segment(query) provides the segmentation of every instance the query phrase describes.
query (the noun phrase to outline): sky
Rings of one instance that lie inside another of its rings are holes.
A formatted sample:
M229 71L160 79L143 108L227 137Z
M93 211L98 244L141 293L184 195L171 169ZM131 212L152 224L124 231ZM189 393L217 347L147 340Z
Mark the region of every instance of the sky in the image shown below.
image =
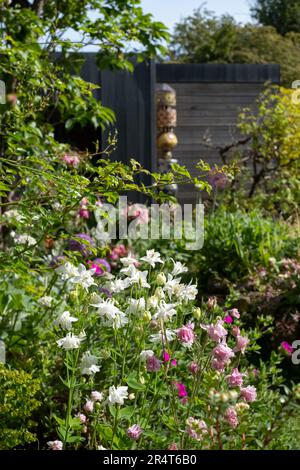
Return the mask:
M244 23L251 20L250 13L250 9L249 4L254 0L170 0L141 0L141 5L145 13L151 13L156 21L163 22L170 30L171 33L175 24L183 18L192 14L194 10L204 4L205 4L206 9L216 13L217 16L227 13L231 15L239 22ZM70 29L66 37L74 41L80 41L80 36ZM92 45L87 47L82 48L82 52L91 51L98 51L97 47ZM91 14L91 18L93 18L93 14Z
M206 8L216 13L218 16L227 13L231 14L237 21L244 23L251 20L250 15L250 0L207 0L206 2L203 0L142 0L141 4L145 12L153 14L155 20L161 21L172 30L175 24L182 18L191 14L193 11L204 3Z

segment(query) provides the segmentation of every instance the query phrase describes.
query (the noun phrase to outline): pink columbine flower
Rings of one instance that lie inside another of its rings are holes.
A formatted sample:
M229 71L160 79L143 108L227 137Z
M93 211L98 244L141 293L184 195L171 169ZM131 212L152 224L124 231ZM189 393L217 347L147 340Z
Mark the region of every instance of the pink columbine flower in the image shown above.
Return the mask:
M211 365L212 369L216 370L220 372L223 372L226 365L224 362L215 358L212 358L211 363Z
M182 383L175 383L176 388L177 386L178 392L178 396L181 398L187 397L188 394L187 393L185 385Z
M93 412L94 408L94 402L91 400L87 400L84 406L83 407L86 412L89 413Z
M80 204L80 208L78 212L79 217L86 219L89 219L90 215L90 213L88 209L89 200L85 197L81 200Z
M241 318L240 317L240 314L238 310L239 309L234 308L230 310L227 313L231 316L237 319Z
M85 414L79 412L79 413L76 414L76 417L79 418L81 424L85 424L87 422L87 418Z
M233 350L229 347L228 347L226 343L220 343L220 344L216 346L213 350L213 357L219 361L225 363L223 364L227 364L234 355L234 354Z
M124 244L119 244L113 248L109 255L109 258L113 261L117 261L121 258L127 255L127 250Z
M171 361L171 365L174 367L178 366L177 365L177 361L178 360L174 359Z
M238 426L239 422L238 423L237 413L234 407L230 406L231 407L228 407L225 413L225 418L228 423L232 428L236 428Z
M281 344L281 346L290 356L293 352L293 348L292 345L285 341L284 340Z
M256 388L253 386L248 386L240 389L241 395L241 397L245 399L245 401L249 402L253 402L256 400L257 394Z
M127 429L127 434L129 438L135 441L137 441L140 437L143 431L141 427L137 424L135 424L133 425Z
M50 450L61 450L63 449L63 445L62 441L58 440L54 440L56 441L51 441L47 442L47 444Z
M146 367L148 372L156 372L160 370L161 366L161 361L153 355L147 358Z
M223 320L218 320L216 324L205 325L201 324L200 325L202 329L206 330L210 338L214 341L220 342L228 334L226 329L223 326L224 323Z
M80 158L76 155L69 155L65 154L63 157L63 160L69 165L75 167L80 163Z
M189 371L194 375L196 375L198 373L199 369L199 367L197 363L196 362L192 362L189 366Z
M236 339L236 345L234 349L232 350L235 352L241 352L242 354L245 352L246 348L249 343L249 339L245 337L239 335Z
M239 327L235 325L236 326L233 326L231 331L233 336L237 337L240 336L240 329Z
M192 438L198 441L202 440L204 435L208 432L206 423L202 420L196 419L191 417L186 420L187 427L186 431Z
M80 217L87 220L90 218L90 212L86 209L80 209L78 212L79 217Z
M178 447L176 443L175 442L171 443L168 447L167 450L178 450Z
M191 347L194 342L195 338L195 334L193 330L193 326L191 323L180 328L177 332L177 337L180 342L186 347Z
M163 358L165 362L169 362L170 360L170 356L168 352L166 351L164 351L163 354Z
M94 402L101 402L103 399L103 393L96 391L92 391L91 394L91 400Z
M226 315L224 318L224 322L228 324L229 324L233 323L233 317L229 316L231 315Z
M240 373L237 368L234 368L231 373L230 375L226 376L226 380L229 386L230 387L234 387L238 386L239 387L243 385L243 376L247 375L246 374Z

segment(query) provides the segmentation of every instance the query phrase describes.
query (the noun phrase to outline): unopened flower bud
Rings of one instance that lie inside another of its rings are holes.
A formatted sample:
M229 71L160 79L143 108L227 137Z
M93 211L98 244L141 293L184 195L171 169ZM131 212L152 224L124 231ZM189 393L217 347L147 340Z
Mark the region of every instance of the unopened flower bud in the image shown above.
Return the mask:
M201 316L202 313L200 308L198 307L194 307L192 311L192 313L195 319L200 320Z
M150 322L152 317L151 318L151 313L149 311L145 311L143 315L143 321L148 322Z
M210 297L207 302L207 308L210 310L214 310L217 305L217 301L216 297Z
M76 301L78 298L78 294L77 290L72 290L70 293L70 297L72 301Z
M134 400L135 399L135 395L136 394L133 393L129 394L128 399L130 400Z
M161 272L161 273L158 274L156 280L158 285L161 286L165 285L166 283L166 278L165 274Z
M241 402L235 405L236 410L240 412L241 412L250 408L250 407L247 403Z
M162 288L161 287L157 287L155 290L154 296L155 295L158 299L159 300L163 300L165 298L165 294Z
M232 400L236 400L238 397L238 392L236 390L232 390L228 392L229 394L229 398Z
M222 402L224 403L228 402L229 398L230 398L228 393L222 393L220 397Z
M159 327L158 322L155 320L151 320L150 323L150 325L149 325L151 329L155 330L156 329Z

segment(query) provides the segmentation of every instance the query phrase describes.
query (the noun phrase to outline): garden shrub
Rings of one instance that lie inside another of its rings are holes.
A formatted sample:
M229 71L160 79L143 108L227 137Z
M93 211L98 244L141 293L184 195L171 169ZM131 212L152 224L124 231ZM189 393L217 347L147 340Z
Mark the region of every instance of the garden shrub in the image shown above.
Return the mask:
M219 278L223 277L231 281L235 281L256 270L258 266L268 266L271 258L279 259L297 254L297 241L291 234L287 225L280 221L263 215L258 209L247 212L241 210L229 211L226 206L222 206L213 213L206 216L205 225L205 240L203 248L197 254L198 258L193 268L199 269L199 277L200 281L215 274Z
M0 440L0 450L11 449L19 446L23 446L36 440L36 435L32 432L32 428L36 427L37 423L34 421L33 414L39 407L41 403L36 396L40 390L40 381L37 379L33 379L31 375L21 370L12 370L0 363L0 421L1 425Z
M265 215L279 216L287 220L296 221L299 214L300 192L299 164L300 160L298 150L300 143L300 109L298 101L298 94L296 90L273 86L267 86L263 93L258 97L256 109L246 108L240 113L237 124L239 133L232 142L218 149L223 163L235 162L240 170L227 184L225 191L218 191L219 195L228 208L252 209L257 208L262 210Z

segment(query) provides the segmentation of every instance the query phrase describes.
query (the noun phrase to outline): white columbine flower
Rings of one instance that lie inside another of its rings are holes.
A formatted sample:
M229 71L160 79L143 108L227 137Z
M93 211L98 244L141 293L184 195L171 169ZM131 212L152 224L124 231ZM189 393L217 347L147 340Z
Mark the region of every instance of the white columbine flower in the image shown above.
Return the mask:
M153 249L151 250L147 250L146 252L146 256L142 257L141 256L141 261L143 261L149 264L153 268L155 268L156 263L160 263L163 264L165 263L161 260L161 256L159 252L157 252Z
M172 261L174 265L173 269L171 274L174 276L177 276L188 271L188 269L185 265L180 262L175 262L172 258Z
M181 300L186 301L190 301L195 299L198 293L198 289L197 289L196 285L190 284L189 285L185 285L184 288L180 294L180 296Z
M163 300L162 300L159 305L157 311L153 317L155 319L162 319L160 320L166 321L170 320L172 316L176 314L176 310L174 309L175 305L176 304L168 303L167 303Z
M75 284L80 284L84 289L88 290L89 286L96 285L92 276L93 276L96 270L94 269L88 269L87 271L86 267L82 264L80 264L77 269L77 273L70 281Z
M54 301L53 297L49 296L44 296L39 299L38 298L38 303L42 305L47 307L51 307L53 301Z
M13 219L17 221L18 222L22 222L25 218L20 212L14 209L12 209L5 212L4 211L3 217L5 217L9 222Z
M140 354L140 356L141 360L145 361L150 357L154 356L154 352L151 350L143 350Z
M117 314L116 314L115 318L111 319L107 319L106 324L110 326L113 326L113 328L118 329L124 326L128 323L128 318L124 312L121 311Z
M61 274L62 278L64 281L73 279L74 277L78 276L78 269L71 263L67 261L67 262L63 264L56 268L56 271Z
M73 321L74 322L76 322L79 320L76 318L71 316L69 311L65 311L55 320L55 324L66 330L71 330Z
M120 312L119 308L115 305L113 299L107 299L105 300L100 297L99 297L97 302L89 304L97 309L98 316L110 318L114 318L116 314Z
M119 309L114 303L113 299L108 299L106 300L99 298L99 302L90 304L92 306L96 307L98 315L104 319L108 325L112 325L115 328L119 328L123 326L128 323L127 315Z
M181 278L175 278L170 274L168 274L168 279L166 283L163 288L164 292L166 292L170 299L173 296L179 297L182 292L183 288L185 287L184 285L180 283Z
M146 303L144 298L135 299L133 298L131 299L130 300L130 304L128 307L126 311L127 315L131 313L136 315L145 311L145 309Z
M89 351L88 351L83 354L80 364L80 370L82 375L91 375L97 372L99 372L100 368L97 364L98 360L98 358L90 353Z
M77 336L72 333L68 333L65 337L61 339L56 341L59 347L61 347L67 351L70 350L77 349L79 348L81 343L85 338L85 334L83 333L82 333L78 336Z
M126 386L120 386L116 388L115 386L111 386L109 389L109 393L108 400L111 404L118 404L122 405L124 404L124 400L128 398L128 387Z
M142 288L150 288L150 286L147 280L148 271L144 271L142 272L138 270L137 270L132 266L130 267L135 269L131 269L130 276L129 274L128 280L130 284L137 284Z
M150 336L150 341L156 343L161 343L165 344L167 339L167 342L170 342L174 340L176 336L176 334L173 330L169 329L164 330L166 331L161 330L158 334L154 334Z
M151 296L147 299L147 307L149 308L156 309L158 305L160 299L155 295Z
M10 233L11 237L13 238L16 244L32 246L36 244L37 243L36 239L31 236L27 234L17 234L13 231L11 232Z
M127 257L120 258L120 262L122 263L124 267L127 267L131 265L135 265L137 263L137 259L135 257L134 258L130 252Z
M113 293L118 293L123 291L129 287L130 285L130 283L128 279L123 279L125 280L120 279L116 279L116 280L111 281L107 286L109 290Z

